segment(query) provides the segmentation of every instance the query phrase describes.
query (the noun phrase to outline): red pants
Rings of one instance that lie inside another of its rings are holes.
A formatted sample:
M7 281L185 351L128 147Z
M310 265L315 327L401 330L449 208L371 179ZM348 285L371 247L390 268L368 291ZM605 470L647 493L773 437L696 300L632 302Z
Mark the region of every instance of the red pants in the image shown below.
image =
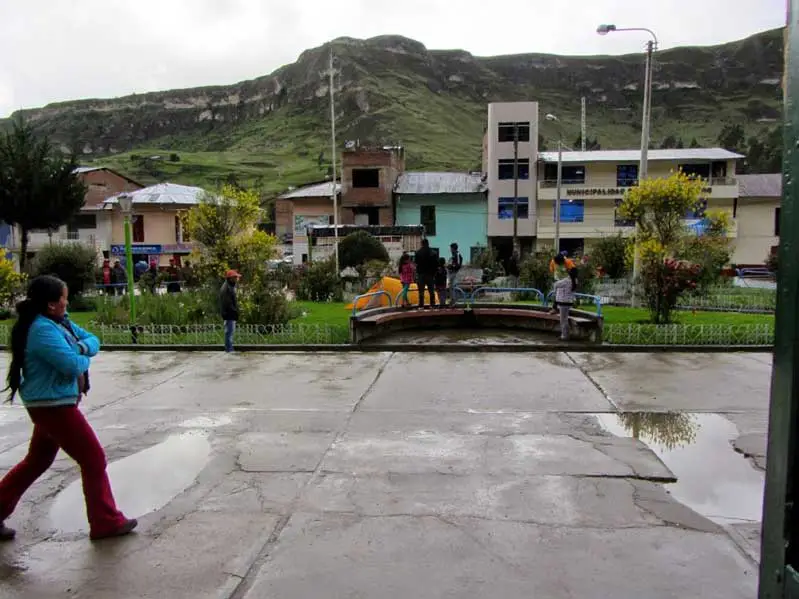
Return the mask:
M80 465L87 514L91 535L102 535L118 530L126 520L122 513L117 509L106 472L106 456L93 430L77 406L60 406L28 409L34 428L27 455L20 463L7 473L0 483L0 522L4 521L14 510L22 495L52 465L60 447Z

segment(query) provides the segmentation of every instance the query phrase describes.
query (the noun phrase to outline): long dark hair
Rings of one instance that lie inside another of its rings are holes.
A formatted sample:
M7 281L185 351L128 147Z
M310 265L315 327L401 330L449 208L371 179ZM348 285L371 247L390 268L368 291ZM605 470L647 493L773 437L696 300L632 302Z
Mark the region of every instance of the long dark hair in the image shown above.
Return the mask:
M573 292L577 290L578 286L578 268L574 267L568 270L568 274L571 280L572 288Z
M11 350L12 358L7 377L7 388L10 392L7 402L12 402L21 384L27 341L30 328L38 315L46 315L50 303L59 301L63 294L65 283L59 278L48 275L42 275L31 280L27 289L26 299L18 303L16 307L18 318L11 331Z

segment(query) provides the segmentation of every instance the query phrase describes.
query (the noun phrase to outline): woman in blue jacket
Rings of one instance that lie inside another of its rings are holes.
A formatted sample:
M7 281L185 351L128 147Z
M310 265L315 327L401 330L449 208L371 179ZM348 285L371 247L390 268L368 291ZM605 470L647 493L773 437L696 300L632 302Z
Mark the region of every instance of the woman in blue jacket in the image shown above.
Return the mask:
M11 332L12 359L7 378L11 402L18 392L34 426L28 452L25 458L0 481L0 540L12 540L16 533L3 523L11 515L22 495L52 464L60 448L80 465L91 540L128 534L137 526L136 520L127 518L117 509L107 476L105 454L93 430L77 406L88 389L88 371L91 358L99 352L100 344L96 337L70 322L66 314L68 291L64 282L53 276L40 276L30 281L26 299L17 306L18 318Z

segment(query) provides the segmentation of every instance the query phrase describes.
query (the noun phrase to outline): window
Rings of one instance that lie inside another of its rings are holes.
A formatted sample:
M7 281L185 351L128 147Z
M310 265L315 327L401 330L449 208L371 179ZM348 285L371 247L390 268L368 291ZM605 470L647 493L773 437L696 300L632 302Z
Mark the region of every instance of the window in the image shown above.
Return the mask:
M513 209L514 201L513 197L500 197L498 200L498 220L506 220L513 219ZM529 202L527 197L519 197L517 203L517 211L518 219L529 219Z
M713 162L711 166L713 178L725 178L727 175L727 163L724 161L717 161Z
M638 176L638 165L632 164L634 165L617 165L617 187L632 187L637 184Z
M679 169L687 175L699 177L705 179L710 179L710 164L682 164L684 165L679 165Z
M436 236L436 215L435 206L420 206L420 223L424 226L425 236Z
M562 200L560 202L560 219L561 223L580 223L584 222L584 200ZM553 220L555 220L555 215L553 211Z
M518 126L518 142L530 142L530 122L520 122L516 123L510 122L500 122L498 128L498 142L514 142L515 130Z
M374 226L379 225L379 208L369 207L367 208L354 208L353 211L354 224L359 225L372 225ZM333 217L331 214L330 219L330 224L333 224Z
M355 188L378 188L380 185L379 169L352 169L352 186Z
M774 233L775 237L780 235L780 209L778 206L775 210Z
M501 180L514 180L514 159L500 159L498 162L498 178ZM518 159L518 179L525 180L529 179L529 159Z
M145 241L144 226L144 215L134 215L132 218L132 234L134 243L142 243Z
M96 229L96 214L76 214L68 224L68 231L76 231L80 229Z
M585 167L582 165L562 165L561 170L561 179L563 184L585 184ZM557 163L546 163L544 167L544 179L547 181L557 181Z

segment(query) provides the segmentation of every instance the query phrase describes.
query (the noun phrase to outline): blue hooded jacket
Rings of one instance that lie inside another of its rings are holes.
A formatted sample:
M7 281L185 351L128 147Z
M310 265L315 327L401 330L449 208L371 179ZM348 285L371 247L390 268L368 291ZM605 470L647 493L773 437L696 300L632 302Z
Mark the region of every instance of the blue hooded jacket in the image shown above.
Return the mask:
M29 408L68 405L76 405L79 397L78 377L89 369L90 359L99 352L100 342L95 336L70 322L65 315L63 324L39 315L32 324L28 334L21 384L19 393L24 405ZM75 335L74 337L67 327L71 327Z

